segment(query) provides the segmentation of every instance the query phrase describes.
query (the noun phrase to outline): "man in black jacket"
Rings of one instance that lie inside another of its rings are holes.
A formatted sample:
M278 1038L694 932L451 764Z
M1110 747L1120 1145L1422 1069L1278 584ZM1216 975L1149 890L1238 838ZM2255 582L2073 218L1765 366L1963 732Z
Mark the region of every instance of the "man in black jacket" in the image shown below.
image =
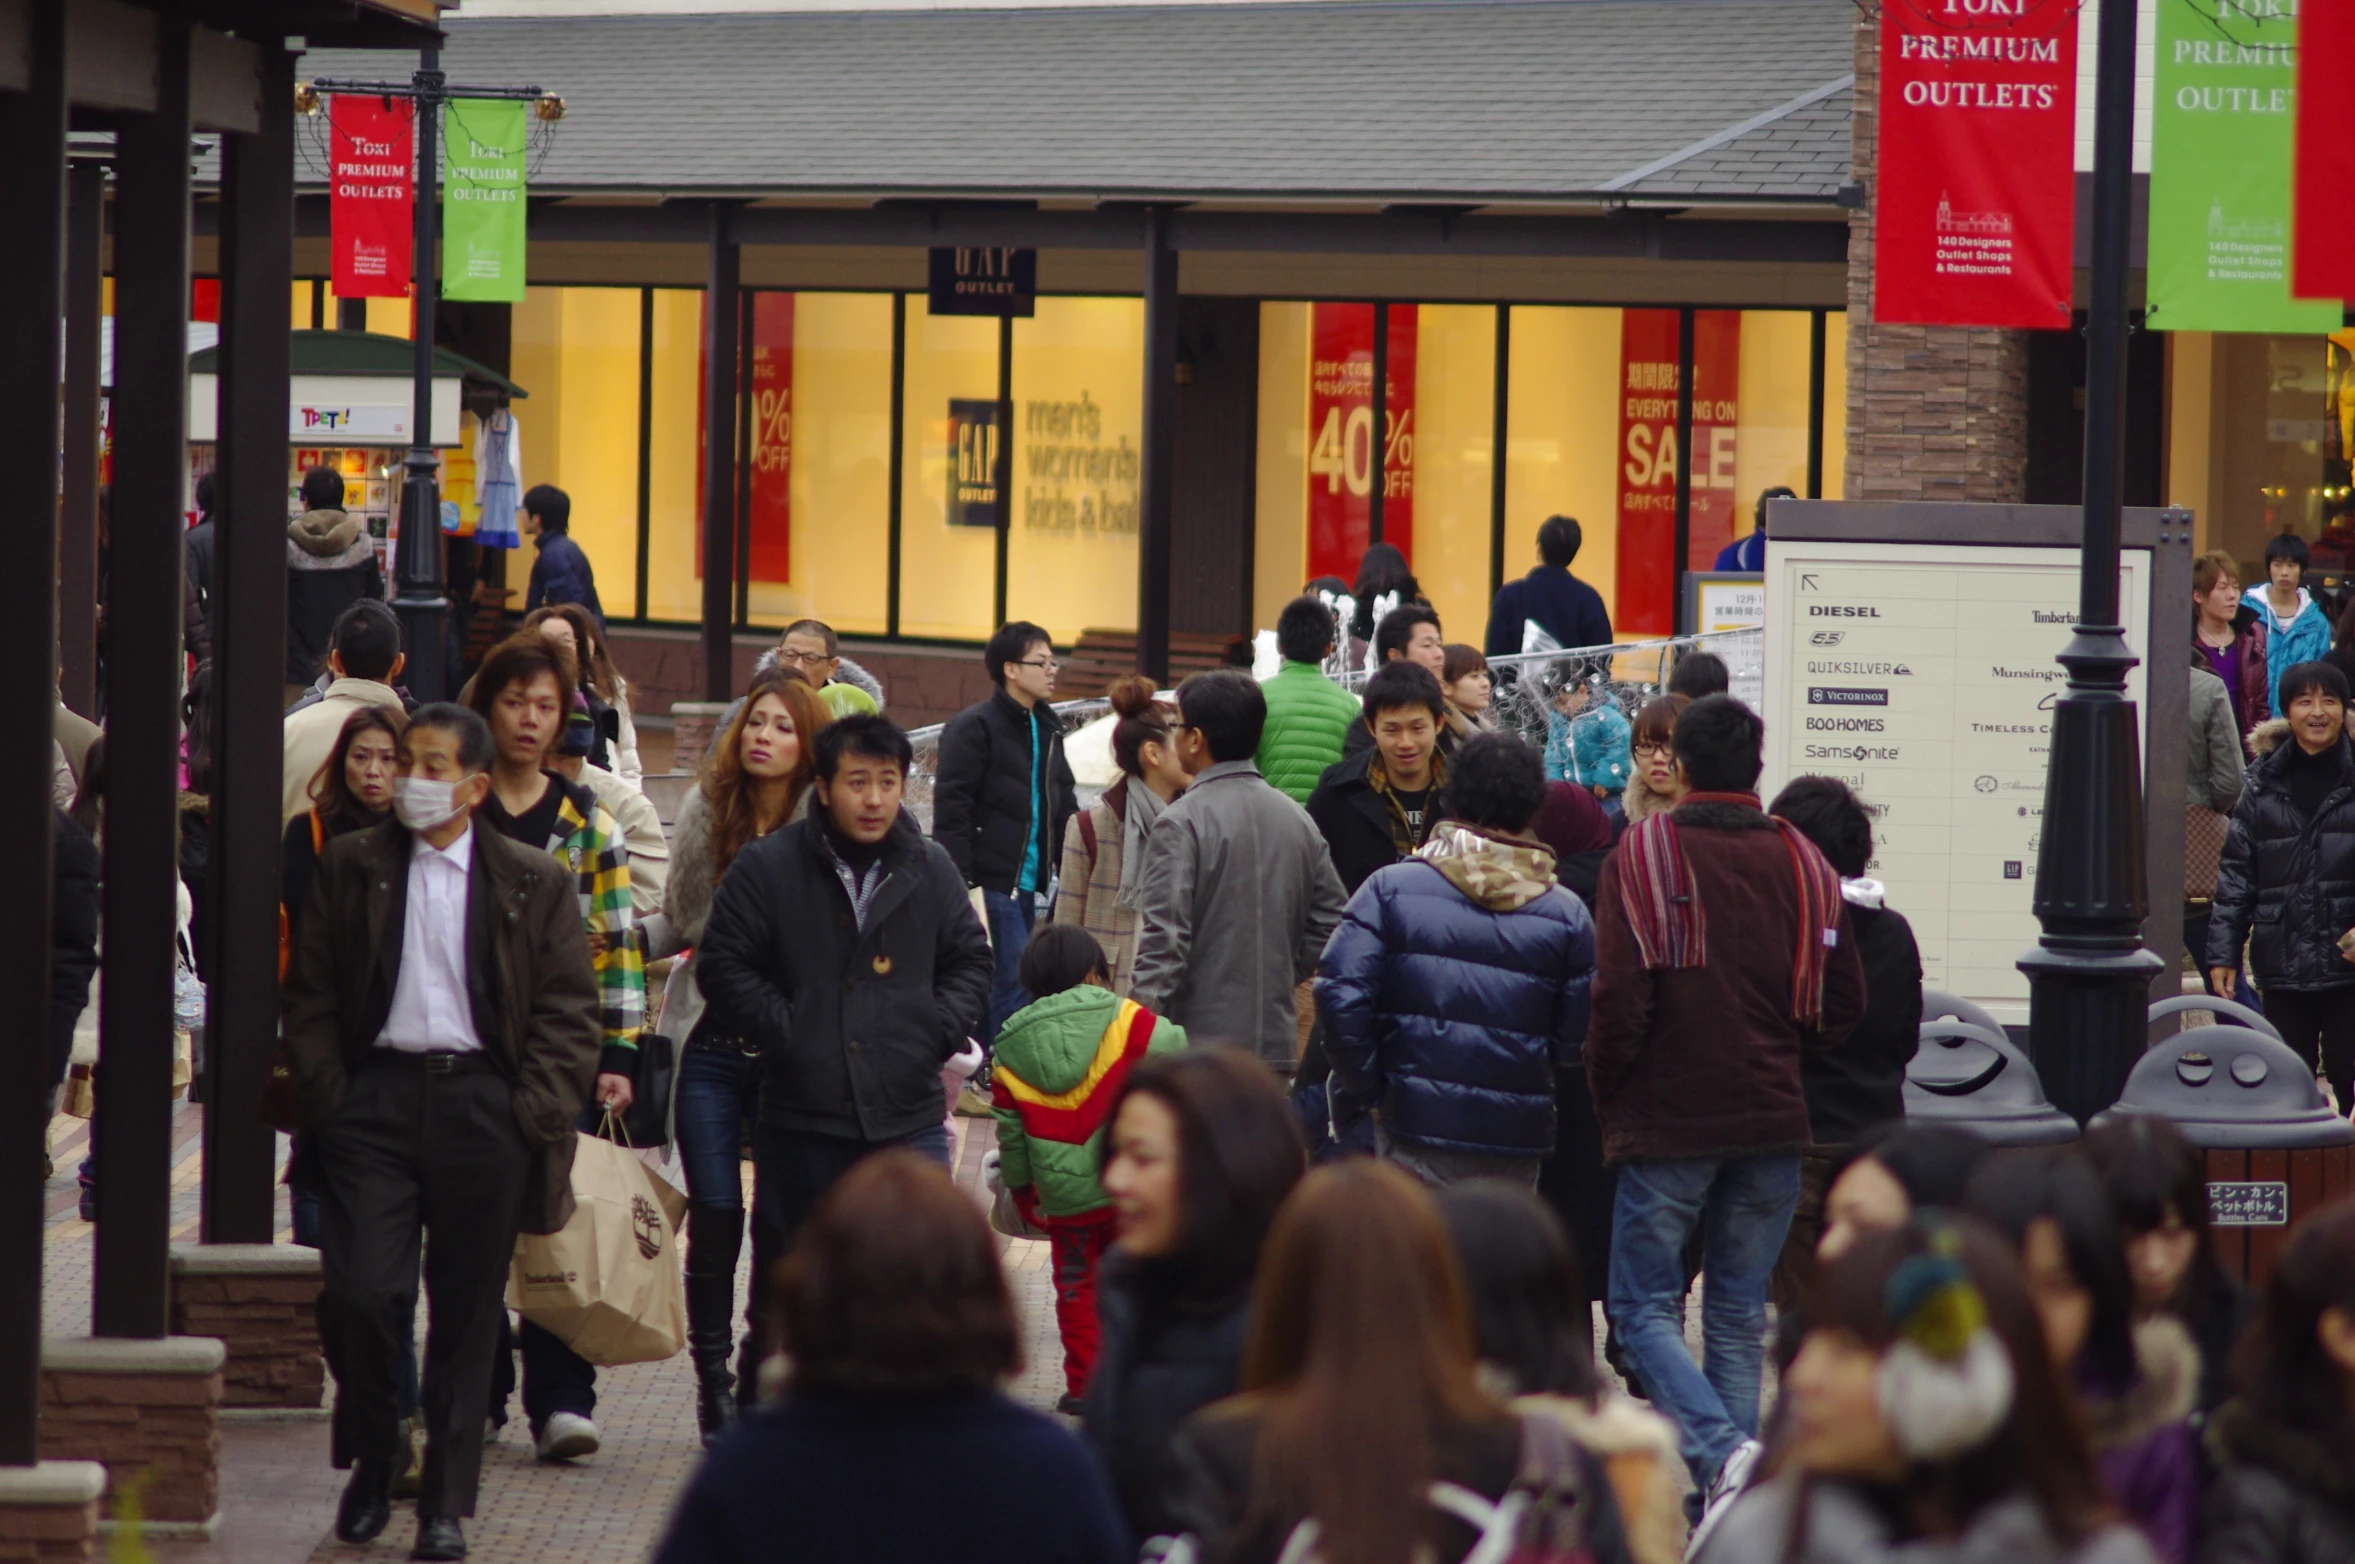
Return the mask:
M996 965L978 1037L987 1052L1002 1021L1029 1002L1017 976L1022 953L1054 874L1066 824L1076 808L1073 776L1063 754L1063 726L1049 704L1058 668L1046 630L1018 620L1000 627L983 653L997 693L958 714L943 728L937 756L932 834L968 885L982 889Z
M906 1147L948 1163L941 1066L964 1047L990 993L991 952L956 865L942 845L927 842L900 804L912 752L904 733L882 716L859 713L822 728L814 744L816 807L808 817L745 846L718 887L696 962L710 1024L762 1050L764 1075L755 1150L758 1179L754 1216L755 1318L760 1285L818 1199L857 1160L880 1149Z
M1447 711L1440 683L1418 662L1391 661L1367 682L1360 725L1371 742L1328 769L1305 807L1328 844L1335 869L1349 895L1379 869L1414 853L1428 837L1437 797L1446 780L1447 762L1438 744Z
M1874 849L1870 811L1845 783L1825 775L1794 778L1774 799L1767 813L1788 822L1818 848L1840 877L1846 910L1865 981L1865 1013L1845 1043L1838 1048L1809 1051L1801 1056L1801 1082L1810 1120L1810 1144L1802 1157L1800 1195L1774 1280L1779 1305L1794 1307L1810 1289L1827 1175L1847 1150L1878 1128L1904 1118L1903 1080L1918 1045L1923 1006L1923 975L1917 943L1907 919L1885 905L1882 884L1865 877Z

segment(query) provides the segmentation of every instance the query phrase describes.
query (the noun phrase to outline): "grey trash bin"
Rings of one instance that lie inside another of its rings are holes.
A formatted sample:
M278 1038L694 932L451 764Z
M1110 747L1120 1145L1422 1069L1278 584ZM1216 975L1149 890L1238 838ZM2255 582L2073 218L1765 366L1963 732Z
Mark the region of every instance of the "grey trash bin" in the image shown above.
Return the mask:
M1992 1144L2005 1147L2057 1145L2075 1140L2080 1132L2074 1120L2048 1102L2031 1061L2004 1033L1966 1020L1942 1019L1923 1023L1920 1046L1907 1069L1903 1090L1907 1121L1946 1124L1974 1131Z
M2205 1153L2211 1218L2218 1257L2230 1273L2254 1286L2264 1285L2291 1226L2313 1209L2348 1192L2351 1164L2355 1164L2355 1125L2332 1111L2310 1066L2278 1039L2241 1026L2205 1026L2156 1043L2130 1073L2118 1104L2093 1121L2097 1126L2121 1115L2146 1114L2167 1118Z

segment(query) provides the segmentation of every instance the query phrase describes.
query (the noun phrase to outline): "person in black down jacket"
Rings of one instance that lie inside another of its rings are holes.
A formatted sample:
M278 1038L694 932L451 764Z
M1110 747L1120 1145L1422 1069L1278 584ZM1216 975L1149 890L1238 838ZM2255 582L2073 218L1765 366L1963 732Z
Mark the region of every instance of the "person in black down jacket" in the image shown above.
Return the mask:
M948 1165L941 1067L964 1048L989 991L989 946L949 855L923 837L900 803L912 751L904 733L881 715L853 715L823 727L815 740L816 809L741 849L718 887L695 962L708 1026L763 1053L763 1082L755 1145L754 1274L756 1294L826 1188L862 1157L887 1147L907 1147Z
M1083 1430L1103 1455L1131 1531L1140 1539L1169 1534L1172 1523L1165 1492L1171 1436L1185 1417L1237 1390L1255 1269L1277 1209L1302 1176L1306 1162L1296 1118L1274 1075L1251 1053L1215 1046L1147 1059L1135 1069L1111 1106L1102 1182L1113 1203L1119 1238L1099 1274L1100 1351L1082 1406Z
M1531 1186L1555 1139L1554 1069L1579 1061L1595 955L1592 922L1578 899L1554 883L1552 854L1525 832L1546 798L1542 760L1517 734L1475 736L1459 750L1436 825L1415 858L1376 871L1357 891L1323 954L1315 994L1336 1076L1375 1107L1378 1151L1433 1186L1472 1177L1500 1177Z
M969 885L982 889L996 967L978 1037L985 1051L993 1047L998 1026L1032 1000L1019 983L1020 956L1038 916L1038 902L1053 878L1067 822L1076 810L1075 784L1063 751L1063 725L1050 705L1058 668L1046 630L1018 620L1000 627L983 653L996 693L953 717L942 730L937 753L932 834Z
M2309 661L2283 671L2279 695L2286 718L2262 724L2252 738L2259 754L2225 836L2211 918L2206 962L2212 992L2230 998L2245 942L2264 1009L2290 1047L2311 1061L2317 1053L2342 1113L2349 1111L2355 1067L2355 968L2339 941L2355 927L2355 753L2344 728L2349 682L2335 666Z
M1810 1144L1802 1159L1800 1194L1775 1280L1778 1306L1795 1308L1809 1283L1830 1170L1845 1160L1846 1151L1882 1127L1903 1121L1903 1075L1918 1046L1922 1011L1922 968L1917 942L1905 917L1884 905L1882 884L1865 877L1874 849L1870 812L1846 784L1825 775L1795 778L1775 797L1767 813L1788 822L1815 845L1841 877L1843 897L1865 978L1865 1013L1844 1046L1802 1054L1801 1081L1810 1119Z
M2204 1432L2208 1453L2220 1468L2206 1492L2197 1564L2355 1564L2355 1204L2341 1201L2304 1220L2294 1232L2269 1281L2262 1310L2239 1359L2246 1392L2214 1413Z

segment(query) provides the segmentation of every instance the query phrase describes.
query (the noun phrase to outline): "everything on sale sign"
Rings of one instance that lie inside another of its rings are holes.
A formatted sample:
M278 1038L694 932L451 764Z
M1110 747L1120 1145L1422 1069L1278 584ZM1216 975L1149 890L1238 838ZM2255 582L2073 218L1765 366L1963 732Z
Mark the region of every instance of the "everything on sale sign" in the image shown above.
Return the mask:
M407 100L340 94L330 99L331 195L331 285L338 298L407 297L410 289L413 228L413 181L414 125L413 104Z
M1878 151L1875 198L1874 317L1882 322L2063 329L2071 319L2077 8L2067 0L1886 0L1881 9Z

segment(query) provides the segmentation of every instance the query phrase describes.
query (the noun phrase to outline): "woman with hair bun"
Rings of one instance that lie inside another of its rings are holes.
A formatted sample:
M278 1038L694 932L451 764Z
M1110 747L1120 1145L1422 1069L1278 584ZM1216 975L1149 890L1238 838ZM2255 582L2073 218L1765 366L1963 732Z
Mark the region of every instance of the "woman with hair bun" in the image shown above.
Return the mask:
M1113 992L1126 997L1135 963L1145 839L1163 809L1189 782L1174 749L1174 708L1157 699L1154 681L1133 673L1115 680L1107 694L1118 718L1112 737L1113 757L1123 774L1094 805L1070 818L1063 847L1054 923L1076 924L1094 936L1107 958Z

